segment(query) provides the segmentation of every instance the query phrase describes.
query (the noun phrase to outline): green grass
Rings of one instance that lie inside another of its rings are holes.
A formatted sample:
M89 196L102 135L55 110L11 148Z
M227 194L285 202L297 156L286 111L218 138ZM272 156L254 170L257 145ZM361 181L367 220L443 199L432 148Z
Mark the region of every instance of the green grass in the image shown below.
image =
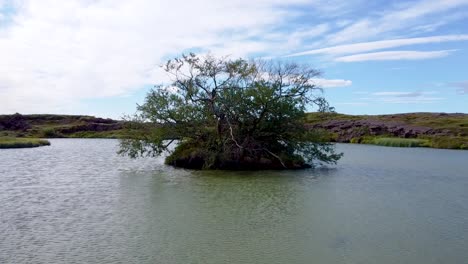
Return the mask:
M468 149L468 139L465 137L452 137L448 136L442 137L411 138L382 137L376 137L369 136L362 138L356 138L352 139L350 143L370 144L383 146L396 147L426 147L446 149Z
M35 138L17 138L7 137L3 137L1 138L0 139L0 149L11 148L28 148L51 145L50 144L50 142L46 140Z
M430 147L436 148L453 149L463 149L468 150L468 137L434 137L430 138Z
M363 139L360 143L367 144L372 144L381 146L396 147L429 147L430 145L430 141L426 139L408 138L396 138L382 137L378 137L380 138L375 138Z

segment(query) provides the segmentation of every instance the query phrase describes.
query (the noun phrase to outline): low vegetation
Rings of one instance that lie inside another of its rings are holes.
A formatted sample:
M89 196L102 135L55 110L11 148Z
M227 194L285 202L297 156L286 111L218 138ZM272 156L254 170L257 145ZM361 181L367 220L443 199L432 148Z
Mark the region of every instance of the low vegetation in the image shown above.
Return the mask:
M46 140L35 138L20 138L4 137L0 137L0 149L11 148L30 148L35 147L46 146L50 145L50 142Z

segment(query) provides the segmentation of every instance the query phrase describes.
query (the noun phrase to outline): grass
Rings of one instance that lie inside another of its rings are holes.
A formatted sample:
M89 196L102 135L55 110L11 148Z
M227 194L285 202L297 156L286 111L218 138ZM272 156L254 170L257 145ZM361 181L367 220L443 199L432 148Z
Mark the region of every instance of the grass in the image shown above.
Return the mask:
M430 141L426 139L410 138L398 138L384 137L380 137L378 138L373 138L363 139L360 143L367 144L372 144L381 146L396 147L429 147L430 145Z
M428 146L435 148L456 149L461 149L468 150L468 137L457 137L453 136L451 137L434 137L430 138L430 145Z
M0 139L0 149L13 148L28 148L51 145L50 144L50 142L46 140L35 138L19 138L7 137L3 137L1 138Z
M459 149L468 150L468 139L465 137L455 137L451 136L439 137L412 138L383 137L377 137L367 136L362 138L356 138L352 139L350 143L370 144L383 146L396 147L425 147L447 149Z

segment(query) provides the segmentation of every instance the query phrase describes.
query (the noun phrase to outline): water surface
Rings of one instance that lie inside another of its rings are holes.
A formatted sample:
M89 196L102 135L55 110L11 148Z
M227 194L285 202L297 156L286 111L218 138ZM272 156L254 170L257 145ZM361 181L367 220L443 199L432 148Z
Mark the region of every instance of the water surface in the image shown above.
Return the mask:
M69 139L52 139L52 146L32 149L0 150L0 263L355 263L468 263L468 151L393 148L359 145L339 145L338 149L346 154L338 165L312 170L281 172L270 171L256 172L189 171L164 166L161 159L143 159L133 160L115 155L118 142L114 140Z

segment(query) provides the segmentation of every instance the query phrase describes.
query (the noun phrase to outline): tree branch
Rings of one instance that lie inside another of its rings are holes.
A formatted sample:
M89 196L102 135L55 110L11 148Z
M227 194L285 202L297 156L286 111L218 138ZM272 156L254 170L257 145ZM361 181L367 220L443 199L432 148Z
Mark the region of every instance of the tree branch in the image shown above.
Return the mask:
M277 158L284 168L288 168L286 166L280 157L272 152L265 148L262 149L264 150L274 157Z

